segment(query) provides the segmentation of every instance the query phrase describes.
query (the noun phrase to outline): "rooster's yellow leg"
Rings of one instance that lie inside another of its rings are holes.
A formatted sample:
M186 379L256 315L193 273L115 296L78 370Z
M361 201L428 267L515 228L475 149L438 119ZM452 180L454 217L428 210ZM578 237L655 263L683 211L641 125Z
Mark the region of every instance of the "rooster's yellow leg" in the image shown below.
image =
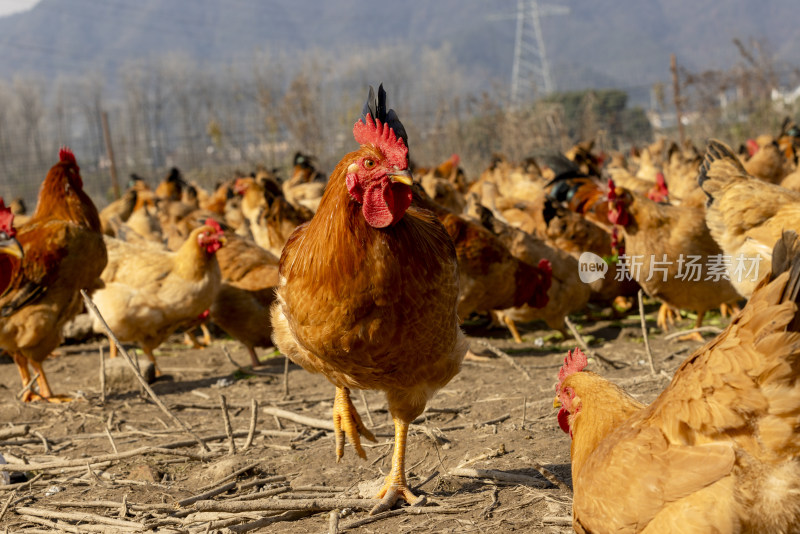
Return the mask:
M337 387L334 401L333 412L333 417L336 446L336 452L337 462L340 461L344 453L344 447L345 435L353 445L359 457L366 460L366 454L360 443L360 435L371 441L376 441L374 436L364 425L350 398L350 392L348 388L343 388Z
M37 379L37 383L39 390L39 398L48 402L55 403L60 403L69 402L73 400L71 397L60 395L54 395L51 390L41 363L31 360L30 364L34 371L39 374Z
M194 349L202 349L206 347L206 345L201 344L193 331L185 331L184 334L184 345L190 347Z
M262 365L259 359L255 350L255 348L251 347L248 346L247 349L250 356L251 362L251 366L254 368L260 367Z
M727 303L722 303L720 306L720 313L722 317L732 317L740 312L741 310L737 303L735 302L729 304Z
M158 377L162 376L162 373L157 363L152 349L148 348L143 348L143 351L148 359L153 363L155 370L155 376Z
M422 497L415 496L408 487L405 472L405 462L406 442L409 423L393 416L395 431L395 439L391 470L382 488L375 497L382 500L369 513L373 515L388 510L401 498L411 505L423 505L426 499Z
M28 361L23 355L16 353L12 353L12 357L17 367L24 387L30 383L31 379L30 373L28 367ZM24 402L30 402L35 395L29 387L28 389L21 399Z
M685 335L678 338L679 341L697 341L701 343L705 341L701 333L696 331L690 334ZM694 328L696 329L701 328L704 317L706 310L697 310L697 317Z
M113 359L117 357L117 347L114 341L114 340L109 337L109 358Z
M207 323L201 323L200 326L203 336L203 344L206 346L210 346L212 343L212 339L210 331L206 324Z
M503 320L511 333L513 338L516 343L522 343L522 339L516 326L513 320L508 315L503 315Z

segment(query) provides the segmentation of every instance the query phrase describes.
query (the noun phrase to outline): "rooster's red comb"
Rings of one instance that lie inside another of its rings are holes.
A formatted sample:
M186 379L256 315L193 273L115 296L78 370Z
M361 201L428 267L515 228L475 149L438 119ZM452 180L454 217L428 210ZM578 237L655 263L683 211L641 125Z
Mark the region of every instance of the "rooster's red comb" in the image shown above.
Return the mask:
M16 235L16 231L13 226L14 215L10 208L6 207L2 197L0 197L0 232L5 233L7 237L13 237Z
M373 145L380 149L384 156L390 164L401 169L406 169L408 164L408 144L407 135L404 127L396 113L393 109L387 109L386 101L387 97L386 92L381 84L378 89L377 99L374 90L370 85L367 100L362 110L361 117L354 125L353 134L356 141L361 145Z
M396 135L393 129L386 124L382 123L378 118L374 120L369 113L366 117L366 123L360 120L355 123L353 133L355 140L361 145L367 145L371 144L380 149L384 156L390 164L402 169L407 168L407 158L408 150L401 138Z
M582 371L588 364L588 360L584 353L577 347L574 352L568 351L568 355L564 358L564 363L559 371L558 378L557 390L559 389L564 379L573 374Z
M538 267L542 270L549 274L552 274L552 265L551 263L548 259L544 258L538 262Z
M76 164L76 159L74 154L68 146L62 146L59 152L59 160L62 162L66 162Z

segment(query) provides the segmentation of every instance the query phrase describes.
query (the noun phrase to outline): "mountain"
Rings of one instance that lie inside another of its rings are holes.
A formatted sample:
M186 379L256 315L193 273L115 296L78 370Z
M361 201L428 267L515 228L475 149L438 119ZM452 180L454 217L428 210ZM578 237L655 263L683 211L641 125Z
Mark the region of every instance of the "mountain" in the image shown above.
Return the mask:
M357 53L379 44L398 44L418 55L426 48L448 46L476 89L486 89L490 80L508 81L511 73L517 1L509 0L406 0L402 2L376 2L369 0L170 0L43 0L29 11L0 18L0 79L10 79L21 73L34 73L49 80L61 75L77 75L94 69L103 72L112 85L126 60L154 57L167 52L179 52L204 64L247 63L257 50L279 50L290 55L316 48ZM555 83L559 89L578 89L593 86L603 87L644 88L656 81L668 78L669 53L677 53L679 64L691 70L729 67L741 58L731 40L764 40L768 45L765 52L779 62L796 61L793 51L800 47L796 0L644 0L563 0L559 5L569 7L569 14L541 17L542 30Z

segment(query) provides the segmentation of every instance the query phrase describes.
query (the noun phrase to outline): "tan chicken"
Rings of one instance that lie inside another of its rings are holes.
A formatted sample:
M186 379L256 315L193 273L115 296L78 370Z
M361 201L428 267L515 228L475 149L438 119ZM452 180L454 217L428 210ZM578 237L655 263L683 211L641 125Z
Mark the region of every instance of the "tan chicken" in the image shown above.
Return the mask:
M606 219L620 228L624 238L626 255L617 265L618 271L615 276L635 279L648 295L661 300L664 304L659 312L658 325L666 331L672 319L671 309L689 309L698 312L695 327L701 326L706 311L738 300L739 295L726 277L725 260L721 250L709 233L703 212L689 207L657 203L646 197L616 186L611 180L606 188L596 180L579 177L566 180L560 184L566 197L572 198L571 207L576 199L589 199L574 206L583 212L589 207L598 221L603 217L596 210L604 209ZM702 336L696 332L686 339L702 340Z
M237 181L237 188L243 196L241 206L243 214L249 222L249 228L256 243L276 256L280 256L282 250L292 232L301 224L309 220L313 213L307 208L294 206L284 197L279 185L271 180L259 180L251 179Z
M313 166L313 157L297 152L294 158L293 175L282 184L283 196L287 202L297 209L306 209L315 212L323 195L327 181L325 176Z
M719 336L684 361L670 384L647 408L601 377L583 370L585 357L569 355L558 377L556 405L560 405L559 424L572 435L573 526L578 533L646 533L671 534L763 532L796 532L800 531L800 397L798 362L800 350L800 242L795 232L786 232L774 247L772 271L762 281L743 310Z
M788 160L776 142L770 137L770 142L766 143L762 146L757 146L752 155L743 165L748 174L769 183L776 184L780 184L783 179L795 169L793 163Z
M707 196L706 221L712 236L731 261L728 265L728 276L739 293L746 298L751 295L762 273L769 272L772 246L783 230L800 228L800 192L788 190L749 175L746 169L729 147L717 140L710 140L698 178L700 186Z
M101 277L105 286L94 294L94 300L103 317L120 341L137 341L150 361L156 363L153 351L181 326L194 321L210 307L219 289L221 276L215 253L224 243L225 239L218 223L210 219L206 224L192 231L181 248L174 252L128 243L109 237L105 238L109 259L108 264ZM110 349L111 358L116 356L116 346L112 341ZM95 331L102 332L100 322L95 320ZM162 374L156 365L156 375Z

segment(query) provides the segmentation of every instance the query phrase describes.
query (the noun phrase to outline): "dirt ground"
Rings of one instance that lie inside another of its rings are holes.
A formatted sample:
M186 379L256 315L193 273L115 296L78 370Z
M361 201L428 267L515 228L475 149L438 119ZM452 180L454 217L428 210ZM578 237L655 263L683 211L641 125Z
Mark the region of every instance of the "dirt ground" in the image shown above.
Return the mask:
M237 342L218 337L208 349L188 349L177 335L158 352L159 363L168 377L157 380L151 388L176 417L206 441L212 452L203 452L198 443L139 389L109 392L102 403L99 382L99 348L107 345L103 339L61 347L61 356L44 364L54 391L79 398L68 404L22 403L16 400L22 385L11 359L0 355L0 436L16 427L18 435L0 439L0 452L9 464L40 464L23 473L12 473L11 486L0 486L0 532L236 532L324 533L349 531L383 533L426 532L535 532L550 533L571 532L570 438L558 428L552 403L557 372L567 350L577 346L573 338L565 340L539 322L520 326L524 343L516 344L505 329L489 329L486 320L478 317L464 325L474 352L488 357L482 361L466 361L462 370L431 402L410 433L407 462L410 485L428 500L423 508L398 507L363 525L369 506L351 502L361 496L370 498L390 466L393 428L382 393L365 391L368 412L358 391L352 397L365 422L376 434L378 443L366 443L367 461L358 458L348 443L341 463L335 461L333 432L264 413L267 407L275 407L330 424L334 387L323 378L291 365L288 376L289 396L284 395L284 358L261 350L261 358L273 356L258 376L237 369L223 353L224 346L242 366L250 360ZM675 369L700 343L669 340L655 326L656 303L648 303L647 313L656 377L650 373L638 314L613 319L608 309L592 318L573 316L584 340L603 357L620 362L618 368L591 358L589 368L611 379L644 402L650 402L666 386ZM456 468L491 470L524 477L515 480L452 474ZM226 397L237 452L230 455L219 395ZM245 451L253 398L260 404L254 440ZM481 340L510 355L531 377L485 348ZM724 326L727 320L707 316L706 324ZM690 328L693 322L685 317L677 327ZM104 464L102 456L117 455ZM185 501L210 491L212 495Z

